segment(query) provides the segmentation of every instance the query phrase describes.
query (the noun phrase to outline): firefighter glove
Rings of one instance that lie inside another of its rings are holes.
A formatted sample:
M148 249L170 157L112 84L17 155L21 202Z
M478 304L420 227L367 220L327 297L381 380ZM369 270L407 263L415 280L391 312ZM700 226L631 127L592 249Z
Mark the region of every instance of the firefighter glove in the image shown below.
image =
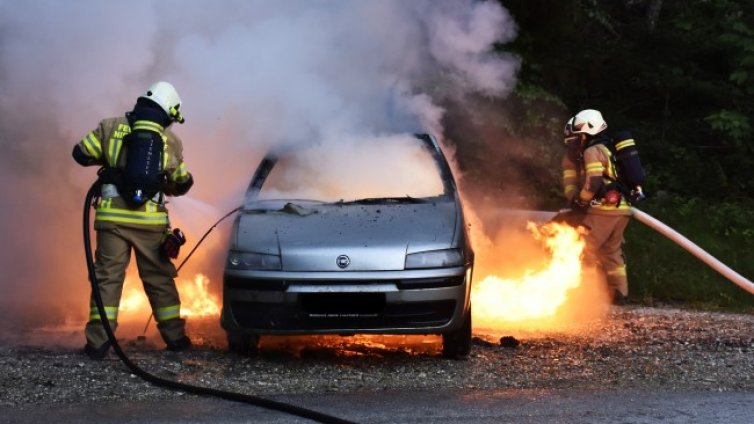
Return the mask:
M590 202L589 201L585 201L580 198L580 196L576 195L578 196L575 196L571 203L570 207L574 210L581 212L584 212L588 210L590 206Z
M176 228L171 232L167 234L161 246L161 251L163 255L169 258L173 259L177 258L179 254L180 248L187 241L183 233L180 229Z

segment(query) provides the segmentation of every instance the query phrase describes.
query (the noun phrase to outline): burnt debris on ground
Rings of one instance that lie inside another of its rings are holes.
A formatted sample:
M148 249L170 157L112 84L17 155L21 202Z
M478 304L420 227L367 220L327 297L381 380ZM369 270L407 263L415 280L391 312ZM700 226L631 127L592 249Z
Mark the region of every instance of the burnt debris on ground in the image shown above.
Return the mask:
M126 340L126 348L132 358L146 369L161 376L185 382L245 393L265 395L415 389L490 389L531 388L618 389L696 389L722 391L754 389L754 316L668 309L630 308L613 308L607 319L598 322L583 335L549 334L517 338L521 343L514 349L501 347L496 338L477 333L470 359L461 361L441 359L438 337L413 337L409 345L403 345L399 337L385 343L357 337L330 337L322 339L280 339L264 344L261 357L247 358L226 352L224 343L215 336L197 337L198 346L190 352L175 353L163 351L159 343ZM155 387L130 374L114 355L101 362L90 361L74 347L49 347L0 340L0 406L19 407L47 404L81 403L102 400L152 400L188 396Z

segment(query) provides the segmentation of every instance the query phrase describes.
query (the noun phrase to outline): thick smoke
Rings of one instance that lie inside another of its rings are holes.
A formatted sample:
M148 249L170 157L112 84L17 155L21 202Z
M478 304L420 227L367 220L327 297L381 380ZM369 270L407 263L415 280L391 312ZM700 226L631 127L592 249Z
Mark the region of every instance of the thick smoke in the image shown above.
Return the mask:
M266 179L259 197L270 199L312 199L331 202L356 200L360 198L399 197L409 196L417 198L443 195L444 187L441 173L431 152L423 148L418 139L410 135L380 137L370 136L365 140L340 137L336 140L324 140L324 144L309 148L304 152L281 158Z
M59 323L66 319L83 322L89 304L80 228L82 200L96 169L78 167L70 157L71 147L103 117L122 115L152 81L170 80L181 93L186 124L173 129L184 141L185 159L197 182L190 196L171 202L171 218L196 238L217 218L241 201L244 189L264 150L285 144L317 144L319 140L371 139L407 132L430 131L442 138L440 96L473 93L499 97L513 88L518 62L493 54L492 43L511 41L517 31L509 15L497 2L469 0L291 1L237 1L207 2L175 0L121 2L80 1L0 1L0 173L3 202L0 225L4 242L0 259L0 325L7 328L11 322ZM216 277L217 260L200 258L194 268Z

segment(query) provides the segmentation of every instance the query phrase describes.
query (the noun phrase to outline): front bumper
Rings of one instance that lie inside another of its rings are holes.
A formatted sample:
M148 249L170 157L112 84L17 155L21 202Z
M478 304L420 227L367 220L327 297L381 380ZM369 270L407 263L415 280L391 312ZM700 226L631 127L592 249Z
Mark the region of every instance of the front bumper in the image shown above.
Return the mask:
M372 272L297 272L225 270L222 325L227 331L251 334L347 334L368 333L391 334L427 334L449 332L459 327L469 306L471 267L417 270Z

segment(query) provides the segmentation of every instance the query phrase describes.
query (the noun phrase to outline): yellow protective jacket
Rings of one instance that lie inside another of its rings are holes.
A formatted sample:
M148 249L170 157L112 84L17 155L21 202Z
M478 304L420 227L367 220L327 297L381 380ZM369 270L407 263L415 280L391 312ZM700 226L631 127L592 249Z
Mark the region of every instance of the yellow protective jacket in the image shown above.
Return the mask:
M603 204L603 199L594 197L602 184L609 184L617 179L618 174L614 158L608 147L603 144L596 144L585 149L583 153L583 165L576 162L567 154L562 160L564 196L570 201L577 195L584 202L597 201L588 209L587 213L591 213L611 215L630 215L630 204L626 198L622 197L618 205L609 205Z
M95 165L124 168L126 157L123 137L132 131L125 117L104 118L99 124L96 129L88 133L77 145L80 150L91 159L90 165ZM133 227L156 229L162 231L169 224L167 210L164 205L150 200L140 207L136 209L129 208L124 200L119 196L108 198L104 196L96 207L95 225L110 222ZM183 149L181 140L172 132L151 121L136 121L133 127L156 131L160 133L165 144L163 155L163 169L167 175L167 183L163 189L164 195L177 195L176 186L189 180L191 176L186 167L182 154Z

